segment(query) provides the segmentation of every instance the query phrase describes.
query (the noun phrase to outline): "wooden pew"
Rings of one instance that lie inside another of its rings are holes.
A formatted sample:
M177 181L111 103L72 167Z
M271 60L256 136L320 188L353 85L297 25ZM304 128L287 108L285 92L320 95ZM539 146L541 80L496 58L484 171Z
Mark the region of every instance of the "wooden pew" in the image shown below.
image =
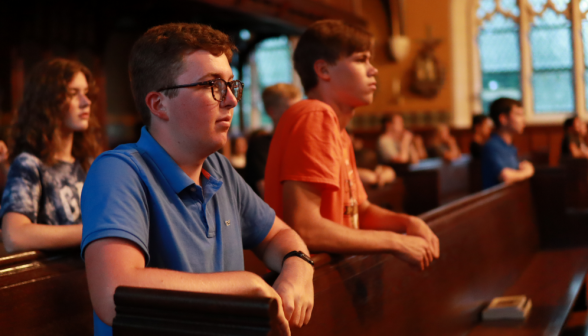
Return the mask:
M588 250L583 248L556 250L541 250L529 181L510 186L502 186L485 191L432 211L422 216L431 226L441 240L442 257L424 272L416 271L394 257L383 255L350 257L332 260L324 266L317 268L315 275L315 307L310 325L295 331L293 335L379 335L383 333L393 335L462 335L468 333L475 335L487 334L488 329L496 333L496 325L480 324L479 313L493 297L514 294L525 294L533 300L534 308L527 323L499 327L501 331L510 334L534 334L528 330L560 330L571 308L588 268Z
M470 177L469 179L471 157L465 153L461 158L450 162L445 161L439 158L426 159L421 161L417 164L391 164L398 176L403 178L406 190L404 209L408 214L418 215L465 196L470 193Z
M565 170L566 176L565 186L566 184L566 193L565 197L566 201L566 207L575 210L588 210L588 159L567 158L561 160L562 166Z
M425 271L419 271L390 255L340 256L321 254L315 256L316 267L314 279L315 305L310 324L300 329L293 329L293 335L538 335L558 335L578 295L588 269L588 248L541 249L542 237L536 218L536 200L532 196L531 182L526 181L509 186L502 185L465 198L429 212L421 216L441 239L442 257ZM533 309L527 321L515 323L481 323L479 314L491 299L497 296L525 294L533 301Z
M92 309L87 286L85 269L78 250L67 251L58 253L50 253L35 251L7 254L0 242L0 335L93 335Z
M402 178L398 177L391 183L389 183L381 187L375 186L364 185L368 198L370 202L386 209L401 213L404 213L404 206L406 190L404 182Z

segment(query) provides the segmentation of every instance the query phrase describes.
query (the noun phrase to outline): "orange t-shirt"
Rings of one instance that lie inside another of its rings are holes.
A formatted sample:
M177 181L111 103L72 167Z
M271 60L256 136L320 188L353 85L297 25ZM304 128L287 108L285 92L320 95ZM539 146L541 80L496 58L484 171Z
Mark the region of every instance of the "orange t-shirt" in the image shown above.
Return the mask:
M320 186L322 191L320 213L324 218L349 227L358 228L358 220L357 207L368 198L358 175L354 154L351 141L346 131L340 131L337 115L329 105L317 100L303 100L289 108L282 116L275 130L268 156L265 173L265 200L276 212L276 216L283 218L283 189L282 182L288 180L314 183Z

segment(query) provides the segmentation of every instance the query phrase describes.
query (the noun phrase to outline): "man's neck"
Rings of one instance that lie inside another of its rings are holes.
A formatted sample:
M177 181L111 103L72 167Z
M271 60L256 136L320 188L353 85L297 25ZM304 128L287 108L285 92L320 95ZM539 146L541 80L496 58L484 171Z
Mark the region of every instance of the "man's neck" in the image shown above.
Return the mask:
M151 135L162 147L186 174L198 185L200 185L200 178L203 164L205 160L211 153L206 153L200 152L191 146L185 144L180 140L176 139L163 130L159 130L154 127L150 127L149 131Z
M501 129L496 132L498 136L500 136L503 140L503 141L509 145L512 145L513 140L513 136L512 133L504 129Z
M353 116L355 108L337 101L332 95L328 94L328 90L322 88L319 86L307 93L307 97L310 99L315 99L323 102L332 107L338 117L340 130L346 129L345 128L348 124Z
M484 136L480 134L475 133L473 136L474 143L475 142L479 144L484 144L486 140Z

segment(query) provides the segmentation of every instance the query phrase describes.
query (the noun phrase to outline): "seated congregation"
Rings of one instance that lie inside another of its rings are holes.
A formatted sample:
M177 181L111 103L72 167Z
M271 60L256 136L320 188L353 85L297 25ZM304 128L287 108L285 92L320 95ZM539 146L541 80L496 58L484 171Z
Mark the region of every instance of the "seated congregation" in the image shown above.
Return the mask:
M202 24L172 23L151 27L135 43L130 53L129 74L135 105L144 123L139 140L103 152L100 126L95 112L96 83L90 70L77 61L58 58L42 62L30 72L6 148L0 142L0 158L10 163L0 209L2 243L0 250L0 327L10 335L76 334L117 335L494 335L499 333L556 335L566 330L566 320L585 303L585 277L588 270L588 232L580 225L588 211L588 180L578 174L588 174L586 126L579 117L566 120L561 147L561 165L549 167L521 157L516 145L526 128L522 102L502 97L491 103L488 116L475 115L471 131L456 134L446 123L424 130L407 130L403 114L384 115L378 135L347 131L356 109L373 103L379 71L372 63L373 34L339 20L322 20L311 24L299 38L292 57L303 88L283 83L267 87L260 97L275 128L230 140L229 135L234 110L243 97L244 83L236 78L230 63L237 47L225 33ZM524 323L481 322L480 313L494 297L522 294L534 301L531 313ZM232 141L234 150L219 153Z

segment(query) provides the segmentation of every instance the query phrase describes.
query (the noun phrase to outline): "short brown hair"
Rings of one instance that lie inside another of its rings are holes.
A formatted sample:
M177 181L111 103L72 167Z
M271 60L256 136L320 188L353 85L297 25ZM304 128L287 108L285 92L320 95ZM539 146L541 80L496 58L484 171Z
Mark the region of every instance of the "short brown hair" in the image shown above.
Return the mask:
M373 43L373 38L372 34L362 28L352 26L338 20L322 20L314 23L302 34L294 52L294 66L300 77L305 91L307 93L318 85L318 80L317 76L314 70L314 63L318 60L323 60L330 64L334 64L342 57L347 57L351 55L355 52L361 52L370 50Z
M489 117L493 120L496 130L503 126L500 122L500 115L505 114L508 116L511 113L513 106L522 107L522 103L519 101L514 99L502 97L502 98L497 99L491 103L490 108Z
M129 74L131 82L131 86L136 106L145 124L150 125L151 113L145 102L145 98L148 93L166 87L176 85L175 80L182 70L184 56L199 50L205 50L216 56L225 54L228 60L232 59L233 51L238 50L227 35L206 25L183 23L172 23L154 27L150 29L141 37L137 40L132 49L129 61ZM172 98L178 95L178 89L164 91L165 95Z
M92 102L88 129L82 132L74 132L72 155L83 167L87 171L92 160L99 155L102 149L101 145L102 135L96 114L96 105L97 88L92 75L88 68L76 61L58 58L40 63L33 68L26 81L23 96L23 100L19 108L13 124L9 132L10 161L14 160L19 154L26 152L38 157L42 162L50 166L56 163L55 155L61 144L59 136L65 115L64 106L70 101L67 92L67 87L77 73L83 73L88 83L88 90L87 97Z
M279 83L268 87L263 91L262 96L263 103L266 110L271 107L279 107L287 102L285 101L288 100L299 98L303 95L296 86L286 83Z

